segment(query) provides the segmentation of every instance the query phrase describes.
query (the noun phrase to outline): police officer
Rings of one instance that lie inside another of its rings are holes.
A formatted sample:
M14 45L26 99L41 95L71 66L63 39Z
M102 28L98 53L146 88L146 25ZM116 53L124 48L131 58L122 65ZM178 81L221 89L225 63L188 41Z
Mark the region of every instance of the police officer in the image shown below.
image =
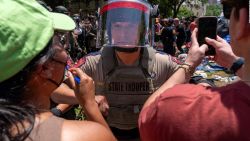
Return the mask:
M97 100L100 106L109 105L101 109L104 111L108 109L108 113L106 119L114 134L117 136L118 140L139 140L139 136L137 126L138 115L146 99L164 83L175 71L178 67L178 65L174 58L169 55L154 50L152 46L153 42L152 38L151 21L151 7L147 2L139 0L110 0L104 5L100 11L99 27L97 37L97 46L103 48L98 52L90 54L83 58L81 68L85 73L92 77L95 82L96 92L97 98L104 98L101 100ZM61 93L62 95L72 93L65 85L61 85L54 93L54 95ZM59 102L62 101L58 96L53 96L54 100ZM78 101L70 101L67 99L67 103L73 103ZM105 97L108 103L103 103L99 101L104 101Z

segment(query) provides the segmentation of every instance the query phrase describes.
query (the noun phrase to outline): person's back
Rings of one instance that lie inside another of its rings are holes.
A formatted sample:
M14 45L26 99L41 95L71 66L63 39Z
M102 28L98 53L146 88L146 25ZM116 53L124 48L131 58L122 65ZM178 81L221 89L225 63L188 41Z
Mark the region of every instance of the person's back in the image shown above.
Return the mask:
M184 43L186 39L186 35L184 27L182 24L179 24L176 28L176 32L178 32L177 39L177 40L184 41Z
M62 132L62 127L64 120L64 119L56 117L51 115L46 119L40 118L42 117L37 118L36 123L34 126L34 127L29 136L26 140L44 141L59 141L61 140ZM52 134L47 134L49 133L54 133Z
M170 44L172 43L173 45L174 39L173 27L171 26L167 26L162 29L162 34L163 38L162 36L162 41Z
M111 133L108 133L104 126L101 126L95 122L87 121L67 120L54 116L51 114L43 114L38 116L37 116L35 125L29 136L26 140L27 141L79 141L85 141L83 140L89 141L94 140L92 141L103 140L108 140L106 141L114 140L114 138L110 136L106 136ZM80 135L78 131L80 131Z
M182 47L183 45L186 41L187 36L183 25L182 22L181 24L178 18L175 18L174 20L176 35L177 33L176 37L177 35L176 44L178 49L182 54L183 50Z
M162 29L161 36L161 40L164 46L163 51L173 56L175 55L175 51L176 51L174 46L174 42L175 38L174 31L173 27L170 25L167 26Z
M250 127L250 122L249 118L250 114L250 72L250 60L249 56L250 44L250 23L248 22L249 16L249 0L240 0L236 1L232 0L222 0L224 16L228 19L230 18L230 33L232 41L230 45L224 40L218 36L216 39L205 38L206 43L214 47L216 51L215 60L218 64L229 69L233 73L239 76L241 80L226 86L217 88L210 88L198 85L184 84L174 86L170 82L166 82L164 87L160 87L161 91L152 95L146 102L140 116L139 120L141 137L143 141L148 141L152 140L157 141L226 141L249 141L250 139L249 133ZM198 30L194 29L192 36L192 45L190 48L187 59L195 55L196 54L191 52L206 46L208 45L199 45L197 39L197 34ZM176 72L169 80L176 79L180 80L184 78L179 69L190 70L189 67L180 67Z
M250 140L248 131L250 130L250 122L248 119L250 113L244 111L250 111L250 94L249 96L250 87L242 82L237 82L237 83L229 85L225 87L217 88L210 88L198 85L189 84L179 85L169 89L167 93L161 95L157 100L160 103L155 103L141 113L139 121L141 137L143 141L166 141L170 140L195 141L243 141Z

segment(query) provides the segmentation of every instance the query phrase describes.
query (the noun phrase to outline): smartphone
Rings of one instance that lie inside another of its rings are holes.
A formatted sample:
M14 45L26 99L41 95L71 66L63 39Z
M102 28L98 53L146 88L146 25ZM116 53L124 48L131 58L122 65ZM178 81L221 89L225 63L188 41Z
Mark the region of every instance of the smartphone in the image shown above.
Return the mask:
M203 16L205 17L200 17L198 20L198 41L199 45L206 44L205 37L210 37L208 38L216 39L217 35L217 17L213 16ZM207 50L206 55L214 55L216 54L215 49L213 46L209 45L208 46L208 52Z

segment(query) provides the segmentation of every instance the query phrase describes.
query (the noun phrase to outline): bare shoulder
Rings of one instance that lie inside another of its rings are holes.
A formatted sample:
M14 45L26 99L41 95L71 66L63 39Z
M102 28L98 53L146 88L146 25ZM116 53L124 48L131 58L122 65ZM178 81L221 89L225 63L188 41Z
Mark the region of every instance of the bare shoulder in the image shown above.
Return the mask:
M116 141L116 140L112 133L106 128L100 124L94 122L88 121L79 121L69 120L65 120L63 124L62 131L61 141L101 141Z

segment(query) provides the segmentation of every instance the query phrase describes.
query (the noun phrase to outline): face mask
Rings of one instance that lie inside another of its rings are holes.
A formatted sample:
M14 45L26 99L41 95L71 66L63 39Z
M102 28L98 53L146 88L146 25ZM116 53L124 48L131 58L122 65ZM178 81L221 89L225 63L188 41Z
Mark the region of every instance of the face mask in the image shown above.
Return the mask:
M115 50L121 52L130 53L137 52L138 51L138 47L132 48L125 48L119 47L115 47Z
M61 85L64 79L64 75L62 75L62 77L60 81L59 82L58 84L55 80L48 78L47 80L49 81L58 87ZM65 74L67 64L64 62L59 61L52 58L52 61L59 63L65 66L63 67L65 68L63 74Z

